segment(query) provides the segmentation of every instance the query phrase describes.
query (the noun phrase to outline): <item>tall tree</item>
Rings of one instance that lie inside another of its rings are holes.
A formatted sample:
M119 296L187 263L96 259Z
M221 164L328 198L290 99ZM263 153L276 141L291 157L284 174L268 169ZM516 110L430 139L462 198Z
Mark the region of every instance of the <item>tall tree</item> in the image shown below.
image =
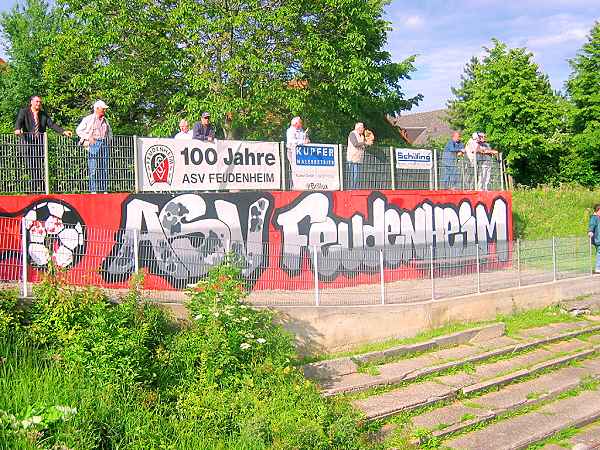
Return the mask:
M576 163L581 173L581 182L588 184L595 184L600 183L600 22L596 22L591 31L587 41L574 59L570 61L573 71L567 83L567 90L573 105L573 111L571 124L574 135L572 159L570 167Z
M408 108L420 98L404 99L400 85L413 68L411 59L395 64L384 50L389 25L383 18L384 0L316 0L312 1L284 0L57 0L57 9L65 21L52 46L44 52L43 78L48 90L48 103L73 122L87 112L95 98L102 98L111 105L111 118L118 132L168 135L182 116L194 122L204 110L209 111L228 136L280 140L292 115L302 115L313 132L313 139L328 140L345 136L353 121L364 119L371 127L385 129L384 115Z
M564 102L553 91L547 76L541 73L530 52L522 48L510 49L500 41L494 40L494 47L485 49L486 55L480 60L471 60L467 65L459 87L452 90L456 98L448 102L452 125L463 128L468 132L485 131L493 145L505 155L516 181L523 184L533 185L555 179L558 173L560 157L564 152L565 130L566 126Z
M3 46L9 59L7 67L3 69L0 78L0 89L2 93L0 97L0 130L4 132L12 131L14 127L14 121L19 107L26 105L29 97L33 95L43 95L47 86L44 79L42 71L44 60L44 53L52 44L60 28L62 17L44 0L25 0L23 4L18 4L9 11L0 14L0 34Z

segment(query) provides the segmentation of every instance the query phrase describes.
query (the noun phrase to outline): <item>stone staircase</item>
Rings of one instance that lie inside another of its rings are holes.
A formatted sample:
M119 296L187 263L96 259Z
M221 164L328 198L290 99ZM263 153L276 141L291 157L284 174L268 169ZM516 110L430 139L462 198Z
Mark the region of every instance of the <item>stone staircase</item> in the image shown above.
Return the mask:
M320 384L323 396L346 396L379 431L373 434L373 439L382 442L384 448L516 449L536 448L553 449L559 444L566 448L600 448L600 318L591 317L577 322L560 323L524 330L510 337L504 334L504 324L494 324L434 339L424 343L395 347L382 351L304 365L305 375Z

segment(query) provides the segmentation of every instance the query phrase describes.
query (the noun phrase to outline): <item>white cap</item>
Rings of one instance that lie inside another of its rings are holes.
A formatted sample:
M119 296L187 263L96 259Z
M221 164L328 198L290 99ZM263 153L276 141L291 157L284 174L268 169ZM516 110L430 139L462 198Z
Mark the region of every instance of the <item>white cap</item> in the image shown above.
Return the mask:
M472 134L472 139L477 140L479 138L479 134L480 133L476 132Z
M99 100L95 102L93 106L94 109L98 108L107 109L108 107L108 106L104 101L100 100Z

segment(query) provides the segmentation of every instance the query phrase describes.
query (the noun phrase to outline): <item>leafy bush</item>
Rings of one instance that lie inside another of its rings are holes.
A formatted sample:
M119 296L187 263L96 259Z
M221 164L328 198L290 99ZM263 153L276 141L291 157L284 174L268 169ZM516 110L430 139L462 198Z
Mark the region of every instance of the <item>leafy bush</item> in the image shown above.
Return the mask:
M7 335L10 331L19 327L22 319L22 313L18 306L18 300L19 294L17 289L4 289L0 291L0 336Z
M343 400L323 399L316 388L293 365L295 355L291 338L281 327L274 325L272 311L254 309L244 303L245 291L239 269L230 263L212 270L206 278L190 289L188 307L192 318L186 326L177 330L159 307L140 301L139 278L135 278L129 293L119 304L113 305L97 292L64 286L59 277L49 276L36 290L38 300L30 314L31 324L20 332L26 339L8 341L0 339L0 355L8 354L6 364L0 364L0 409L1 413L0 442L4 437L16 448L27 448L26 441L43 448L95 449L99 448L168 449L190 448L289 449L364 448L358 414ZM56 405L65 405L78 411L68 421L56 414ZM22 423L32 427L23 434Z

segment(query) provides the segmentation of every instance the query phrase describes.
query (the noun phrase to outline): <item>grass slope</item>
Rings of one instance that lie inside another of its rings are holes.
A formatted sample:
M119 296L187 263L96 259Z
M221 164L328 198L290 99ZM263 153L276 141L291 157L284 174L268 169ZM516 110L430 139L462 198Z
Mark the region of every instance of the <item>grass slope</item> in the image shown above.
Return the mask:
M565 185L558 188L541 187L534 189L522 189L514 190L512 195L513 201L513 217L515 238L531 240L580 235L581 236L586 234L589 217L592 212L592 208L595 203L600 203L600 189L590 190L574 185Z

